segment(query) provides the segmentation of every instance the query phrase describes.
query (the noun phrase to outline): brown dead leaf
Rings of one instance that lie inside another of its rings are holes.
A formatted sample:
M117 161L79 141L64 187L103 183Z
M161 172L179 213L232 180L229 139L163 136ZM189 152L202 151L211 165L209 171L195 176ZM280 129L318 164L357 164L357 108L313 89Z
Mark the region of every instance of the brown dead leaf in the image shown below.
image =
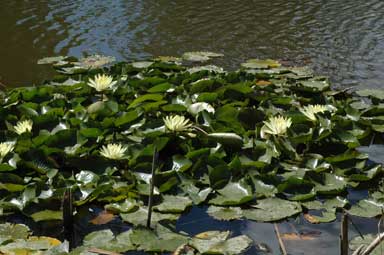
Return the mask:
M303 233L304 234L290 233L285 233L281 235L281 238L287 240L312 240L316 239L316 236L311 234L307 234Z
M93 224L96 225L100 225L105 224L111 221L115 218L115 215L112 213L108 211L105 210L101 212L101 213L91 220L89 221Z
M269 81L263 80L258 80L256 83L256 85L261 86L265 86L273 84Z
M321 222L317 221L319 220L317 219L311 215L307 213L304 213L303 216L309 223L315 224L319 224Z

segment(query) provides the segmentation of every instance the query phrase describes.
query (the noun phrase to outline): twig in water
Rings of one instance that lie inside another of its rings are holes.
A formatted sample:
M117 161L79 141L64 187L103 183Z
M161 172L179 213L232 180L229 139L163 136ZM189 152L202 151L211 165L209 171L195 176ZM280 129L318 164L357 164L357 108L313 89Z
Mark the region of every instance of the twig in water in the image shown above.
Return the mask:
M71 188L67 188L64 193L64 196L62 201L63 221L64 236L66 240L68 240L69 244L69 248L72 249L74 246L74 240L75 240L74 236L74 232L73 211L73 197L72 193Z
M275 231L279 244L281 250L283 255L287 255L287 252L284 244L281 238L281 237L278 227L276 223L274 223L274 227Z
M361 238L364 239L364 237L362 233L355 223L354 222L351 217L348 217L348 219L351 224L358 233Z
M364 249L365 245L361 244L363 245L361 245L351 254L354 255L360 255L361 253Z
M154 145L153 159L152 162L152 170L150 184L150 192L148 202L148 212L147 223L147 227L150 228L151 226L151 218L152 214L153 198L154 187L155 171L155 166L158 152L157 151L156 145Z
M348 217L347 213L343 210L341 222L341 226L340 243L340 255L348 255Z
M359 254L361 255L368 255L381 243L384 239L384 232L379 234L378 235L368 246L362 253Z

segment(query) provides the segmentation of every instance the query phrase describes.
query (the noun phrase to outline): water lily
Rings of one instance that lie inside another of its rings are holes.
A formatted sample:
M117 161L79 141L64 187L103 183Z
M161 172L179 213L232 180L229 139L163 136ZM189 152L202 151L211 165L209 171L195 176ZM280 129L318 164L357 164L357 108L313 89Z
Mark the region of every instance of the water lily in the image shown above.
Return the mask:
M9 153L13 151L15 143L13 142L4 142L0 143L0 163L4 157Z
M318 105L311 105L305 106L300 109L301 114L302 113L308 118L313 121L316 121L317 119L315 114L320 113L322 113L328 110L328 108L326 105L322 105L316 104Z
M177 115L173 116L168 116L163 119L165 125L168 130L175 132L179 132L186 131L190 130L192 123L190 123L190 121L183 116Z
M92 87L96 89L96 91L100 92L108 89L115 85L117 82L118 81L113 81L113 77L108 75L103 74L99 74L95 76L94 79L90 79L87 84Z
M287 129L291 126L292 122L290 118L288 118L281 116L278 116L274 117L270 117L268 121L264 121L264 124L262 128L260 134L262 138L266 138L268 134L280 136L280 135L284 135L287 131Z
M101 151L100 149L100 154L105 157L111 159L122 159L124 156L125 151L126 153L127 147L123 146L120 144L115 144L111 143L113 144L109 144L106 146L102 146Z
M33 123L31 120L25 120L23 121L19 121L15 127L14 128L16 133L20 135L23 133L27 132L31 132Z

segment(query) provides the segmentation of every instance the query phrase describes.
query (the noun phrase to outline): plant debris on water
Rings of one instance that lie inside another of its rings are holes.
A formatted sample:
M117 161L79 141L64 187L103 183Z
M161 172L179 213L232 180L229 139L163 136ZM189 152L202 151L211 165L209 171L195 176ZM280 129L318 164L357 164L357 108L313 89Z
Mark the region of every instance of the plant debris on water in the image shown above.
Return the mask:
M99 56L78 60L72 57L46 58L41 64L52 64L58 73L51 81L36 87L15 88L5 91L0 98L0 217L22 212L36 221L62 220L61 203L66 189L72 189L75 207L90 204L101 204L108 212L93 220L99 224L118 217L134 226L126 232L116 234L108 230L90 233L75 254L79 254L90 247L118 252L137 250L157 252L178 250L182 254L199 254L204 253L239 254L251 246L251 240L245 236L230 237L225 231L192 237L177 232L172 227L159 224L153 229L145 228L148 211L147 203L150 192L152 161L157 150L158 158L155 168L153 222L174 222L193 205L207 205L208 215L220 220L246 219L263 222L277 221L304 213L311 223L329 222L336 219L336 213L344 208L349 214L364 217L375 217L382 214L384 199L382 159L377 152L371 159L369 148L378 148L384 144L384 92L379 90L345 91L332 90L328 78L316 76L306 68L284 67L278 61L253 59L246 61L238 71L227 72L213 65L198 66L196 62L209 60L222 55L206 52L191 52L183 55L183 59L190 62L182 65L182 58L161 57L148 61L129 63L122 62L106 66L112 59ZM14 251L25 245L23 249L53 251L48 254L66 254L65 246L55 239L31 237L26 226L6 224L0 225L0 253ZM349 199L349 192L368 188L368 196L352 203Z

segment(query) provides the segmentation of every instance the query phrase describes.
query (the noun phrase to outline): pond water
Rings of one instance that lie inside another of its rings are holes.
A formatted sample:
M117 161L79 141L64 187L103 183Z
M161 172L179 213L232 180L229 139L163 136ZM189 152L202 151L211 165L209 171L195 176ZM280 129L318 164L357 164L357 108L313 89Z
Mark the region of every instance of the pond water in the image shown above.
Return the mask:
M319 0L292 1L278 0L274 1L264 0L201 1L180 0L176 1L152 0L77 0L60 1L56 0L24 1L3 0L0 4L0 70L1 82L9 86L31 85L47 77L49 68L36 65L36 61L42 57L61 54L80 56L85 53L97 53L115 56L120 60L144 59L156 55L179 55L186 51L199 50L209 50L226 54L221 64L228 68L237 67L239 63L249 58L271 58L283 60L288 64L311 65L318 73L330 76L336 86L383 87L384 74L384 0L356 0L352 1L338 0L323 1Z
M106 0L60 1L56 0L24 1L2 0L0 4L0 82L10 87L31 85L45 79L50 73L49 68L36 65L37 60L45 56L62 55L104 54L113 56L120 60L138 60L160 55L181 55L184 51L207 50L226 54L218 63L228 69L239 67L240 63L250 58L269 58L278 59L289 65L308 65L314 68L317 73L330 76L335 85L342 87L356 86L376 88L383 87L384 73L384 0L356 0L352 1L338 0L321 1L249 0L216 1L186 0L171 1L157 0ZM257 242L265 243L272 249L271 254L279 254L278 244L273 229L273 225L246 221L222 222L211 219L202 208L195 207L177 222L177 229L192 234L214 229L219 230L232 230L237 234L247 234ZM338 246L339 222L315 226L304 222L290 220L279 225L283 233L290 233L294 231L317 231L318 236L310 241L301 240L287 241L286 245L291 254L337 254ZM377 220L355 220L362 233L375 232ZM50 226L36 225L35 229L44 234L60 235L61 227L55 228L55 234ZM81 219L80 233L84 235L95 229L87 223L89 219ZM125 227L119 222L115 222L120 231ZM357 235L352 227L350 235ZM253 249L247 254L256 254ZM101 227L113 227L113 224ZM16 222L21 219L12 219Z

